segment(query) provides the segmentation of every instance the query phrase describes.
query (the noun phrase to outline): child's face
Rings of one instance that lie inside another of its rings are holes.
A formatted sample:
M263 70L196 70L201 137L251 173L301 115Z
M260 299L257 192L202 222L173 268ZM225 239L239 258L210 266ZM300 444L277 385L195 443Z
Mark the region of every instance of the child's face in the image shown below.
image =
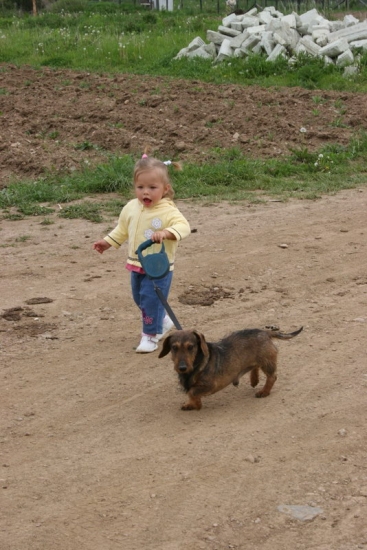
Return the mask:
M148 170L140 173L135 183L135 194L139 201L146 207L152 207L158 203L166 193L169 186L162 181L162 175L159 170L152 169L154 170Z

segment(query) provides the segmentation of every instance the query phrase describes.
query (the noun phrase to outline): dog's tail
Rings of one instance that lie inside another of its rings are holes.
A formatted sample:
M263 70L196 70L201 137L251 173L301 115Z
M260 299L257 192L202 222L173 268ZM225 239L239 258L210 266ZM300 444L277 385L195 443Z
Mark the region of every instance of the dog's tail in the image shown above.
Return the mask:
M291 333L285 333L279 332L279 329L275 328L277 329L272 328L268 331L269 335L271 338L284 339L289 339L293 338L302 332L303 328L303 326L298 329L298 330Z

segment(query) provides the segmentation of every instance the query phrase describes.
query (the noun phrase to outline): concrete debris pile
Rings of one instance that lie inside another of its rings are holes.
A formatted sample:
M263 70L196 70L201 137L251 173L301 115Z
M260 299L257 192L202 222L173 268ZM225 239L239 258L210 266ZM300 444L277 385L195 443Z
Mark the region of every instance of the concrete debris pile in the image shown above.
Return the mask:
M280 55L292 62L293 58L301 53L324 58L326 63L332 63L342 67L353 65L356 51L367 50L367 19L361 22L352 15L346 15L342 21L330 21L320 15L316 9L312 9L300 15L294 12L288 15L284 15L273 7L267 7L260 11L255 7L246 13L241 15L231 14L224 18L217 31L207 30L208 45L200 37L196 37L188 46L180 51L175 59L185 56L207 58L219 62L235 57L246 57L253 53L266 55L268 61L275 61Z

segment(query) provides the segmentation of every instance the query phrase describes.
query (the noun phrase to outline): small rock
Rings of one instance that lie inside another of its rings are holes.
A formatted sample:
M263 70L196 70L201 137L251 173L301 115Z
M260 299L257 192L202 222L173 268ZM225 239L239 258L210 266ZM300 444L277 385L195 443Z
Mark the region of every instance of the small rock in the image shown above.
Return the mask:
M323 512L321 508L304 505L281 505L277 507L278 511L279 511L301 521L310 521L312 520Z
M258 457L254 457L253 455L249 455L244 459L247 461L251 463L258 463L260 462L260 458Z
M278 246L283 249L287 249L288 247L288 245L284 243L283 243L279 245Z
M346 436L347 432L345 429L341 429L338 431L338 435L342 436Z
M186 145L185 142L181 141L179 141L174 144L175 149L180 152L184 151L186 149Z
M261 520L259 517L255 519L254 522L255 524L259 524L261 521Z

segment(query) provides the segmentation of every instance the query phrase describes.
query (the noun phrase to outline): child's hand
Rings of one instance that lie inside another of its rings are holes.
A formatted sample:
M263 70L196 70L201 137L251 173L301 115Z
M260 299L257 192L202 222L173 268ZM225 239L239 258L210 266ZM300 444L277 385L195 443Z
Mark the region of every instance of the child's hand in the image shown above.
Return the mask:
M100 253L101 254L106 250L110 248L111 246L108 242L103 239L99 241L98 241L93 244L93 249Z
M163 230L154 232L151 238L151 240L157 243L163 243L161 242L165 239L173 240L177 240L174 234L167 230Z

